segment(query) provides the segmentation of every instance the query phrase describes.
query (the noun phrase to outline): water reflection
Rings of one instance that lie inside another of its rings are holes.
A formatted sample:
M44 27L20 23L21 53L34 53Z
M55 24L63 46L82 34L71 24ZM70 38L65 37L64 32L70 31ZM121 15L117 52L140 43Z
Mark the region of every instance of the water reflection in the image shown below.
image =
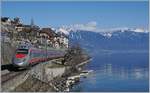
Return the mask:
M129 68L125 67L121 67L114 65L113 65L109 63L110 64L104 64L104 65L100 67L100 69L95 72L100 74L98 75L104 75L106 78L106 76L109 77L107 76L112 77L116 77L120 79L130 79L128 78L133 79L137 79L148 78L149 74L148 72L148 68L141 68L135 67Z
M113 65L109 63L110 64L106 64L100 67L99 70L94 71L93 73L89 75L86 79L81 79L81 80L80 84L76 85L72 90L73 91L92 91L96 92L101 91L108 92L115 91L119 91L132 92L139 91L143 92L144 91L148 91L148 83L149 75L148 68L144 68L134 67L130 68L124 67L119 67L115 65Z
M90 69L94 70L95 71L86 78L81 79L81 82L73 87L72 91L92 92L145 92L149 90L149 79L148 58L149 54L147 53L123 53L119 54L115 53L117 54L106 54L102 55L102 54L94 56L92 62L89 63L87 68Z

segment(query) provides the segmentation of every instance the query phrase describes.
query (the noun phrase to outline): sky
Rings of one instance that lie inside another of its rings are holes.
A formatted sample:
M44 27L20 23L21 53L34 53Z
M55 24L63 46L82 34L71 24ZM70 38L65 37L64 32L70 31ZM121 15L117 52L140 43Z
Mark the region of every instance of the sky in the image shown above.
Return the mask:
M96 26L99 28L110 28L121 27L138 28L142 28L147 29L148 27L148 16L149 18L148 11L148 2L146 1L127 1L123 2L119 1L109 1L105 2L103 1L79 2L81 1L75 2L65 2L59 1L61 2L41 1L14 1L3 1L1 5L2 5L2 16L6 16L12 18L17 17L15 16L20 17L22 22L26 24L30 24L32 17L34 20L35 24L40 26L41 27L50 27L48 26L55 27L60 27L63 25L68 25L77 24L81 25L84 24L87 26L92 25L92 27Z

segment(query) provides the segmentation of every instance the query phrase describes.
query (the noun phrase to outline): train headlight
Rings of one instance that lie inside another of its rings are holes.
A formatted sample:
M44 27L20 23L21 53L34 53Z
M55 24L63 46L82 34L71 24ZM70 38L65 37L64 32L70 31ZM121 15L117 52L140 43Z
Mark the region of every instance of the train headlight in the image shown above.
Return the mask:
M16 64L20 66L23 65L23 62L19 62L21 63L18 63Z

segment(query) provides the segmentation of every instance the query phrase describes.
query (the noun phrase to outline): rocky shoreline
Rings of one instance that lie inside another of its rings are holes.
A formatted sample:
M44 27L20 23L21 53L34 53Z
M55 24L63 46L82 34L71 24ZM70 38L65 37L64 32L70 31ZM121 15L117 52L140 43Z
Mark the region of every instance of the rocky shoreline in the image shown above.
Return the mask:
M74 85L79 82L80 82L80 78L82 77L86 77L88 74L92 72L92 70L87 71L89 70L82 70L82 71L75 73L70 74L72 75L66 76L62 76L67 72L63 72L65 73L61 76L56 77L56 78L51 81L52 85L56 92L63 92L61 91L65 92L69 92L70 90L73 86ZM91 59L87 60L82 63L85 63L81 65L83 65L87 64ZM68 70L70 70L69 67Z

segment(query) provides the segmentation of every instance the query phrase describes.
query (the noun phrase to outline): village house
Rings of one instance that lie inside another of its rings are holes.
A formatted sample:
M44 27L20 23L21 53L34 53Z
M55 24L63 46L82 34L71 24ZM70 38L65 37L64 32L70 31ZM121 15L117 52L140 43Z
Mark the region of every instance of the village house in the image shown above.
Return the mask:
M1 23L4 25L11 25L11 19L8 17L1 17Z
M29 39L31 43L36 43L37 35L38 37L39 29L40 29L39 26L35 25L34 24L32 20L31 19L31 24L29 25L19 24L15 25L15 30L16 30L18 34L18 38L19 37L26 39Z
M54 45L54 38L56 34L51 28L42 28L39 33L39 39L38 39L40 43L40 44L44 45L46 42L49 46L53 47Z
M44 28L40 29L38 26L34 25L33 19L32 21L31 19L31 24L29 25L22 24L20 21L20 18L17 17L12 20L8 17L1 17L2 27L1 25L3 31L1 32L7 33L5 32L11 33L12 33L12 34L18 42L23 41L27 41L38 46L41 45L48 45L49 47L58 48L56 49L63 48L68 48L68 38L65 34L60 32L56 33L55 29L51 28ZM11 30L10 29L12 28L13 28L13 31ZM8 28L7 29L6 29L4 28ZM10 28L9 30L8 27L9 28Z
M12 20L8 17L1 17L1 33L5 34L7 37L8 38L11 40L14 38L16 33L17 33L13 25L12 24L13 20Z
M39 34L40 37L39 40L41 44L47 43L47 45L51 46L51 47L59 49L60 48L68 48L68 40L67 36L63 35L65 34L60 33L56 33L50 28L42 28Z
M58 39L62 48L68 48L68 42L69 44L68 36L63 33L59 32L56 34L58 35Z
M33 19L31 19L31 21L30 25L26 25L19 23L21 24L17 24L16 23L15 28L18 32L24 31L28 33L34 30L35 31L39 30L40 29L39 26L34 25ZM18 22L20 22L19 20Z
M15 17L13 20L8 17L1 17L1 24L5 25L9 25L14 26L21 24L20 19L19 17Z
M31 26L29 25L18 24L20 25L16 25L15 28L18 32L25 31L25 32L29 32L31 28Z

